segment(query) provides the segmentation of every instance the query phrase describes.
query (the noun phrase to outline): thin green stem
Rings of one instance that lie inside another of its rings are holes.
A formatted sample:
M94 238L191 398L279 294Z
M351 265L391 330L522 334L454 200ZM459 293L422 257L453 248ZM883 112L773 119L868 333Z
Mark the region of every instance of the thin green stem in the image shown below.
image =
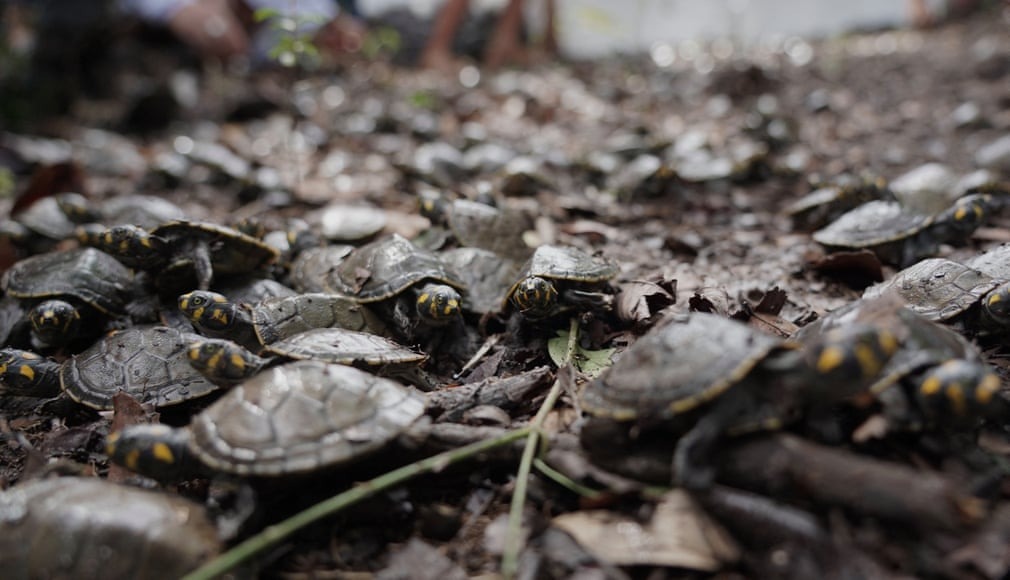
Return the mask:
M511 501L502 557L501 574L507 580L514 578L518 570L518 559L521 546L521 532L522 516L529 478L533 462L540 440L540 430L546 417L553 408L562 392L562 380L556 378L544 401L529 426L530 430L517 473L515 489ZM575 353L578 337L578 318L572 318L566 351L559 368L570 365Z
M602 492L592 489L577 482L552 467L541 458L535 458L533 464L533 466L547 477L578 495L590 499L602 496Z
M399 468L363 483L321 502L283 521L268 527L187 575L182 580L208 580L219 577L255 555L280 542L302 528L322 518L332 515L345 508L369 497L423 474L439 471L450 465L497 447L502 446L527 436L533 431L533 427L528 426L504 433L498 437L444 452Z

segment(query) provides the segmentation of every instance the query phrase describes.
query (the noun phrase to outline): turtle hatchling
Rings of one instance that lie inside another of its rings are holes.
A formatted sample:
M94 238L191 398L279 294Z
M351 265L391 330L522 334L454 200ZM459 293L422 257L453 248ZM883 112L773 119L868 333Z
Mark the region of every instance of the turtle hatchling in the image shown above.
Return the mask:
M674 473L678 482L693 489L709 486L716 472L711 462L712 447L722 435L778 428L795 417L796 411L815 401L838 400L873 380L898 348L895 338L885 331L865 325L853 325L824 335L818 343L802 347L761 333L744 324L712 314L693 313L680 322L669 323L646 334L625 351L615 363L581 392L581 407L597 421L609 421L673 431L681 434L674 452Z
M200 470L246 476L276 477L309 472L350 462L377 450L391 442L424 414L423 397L395 382L351 367L314 361L297 361L268 369L238 386L193 418L188 428L174 429L161 425L133 425L110 435L107 441L107 452L112 461L159 479L176 479Z
M537 248L533 255L523 266L518 279L507 292L506 301L511 304L526 318L536 319L548 317L568 309L611 309L612 291L608 284L619 272L617 265L607 259L593 256L573 247L545 245Z

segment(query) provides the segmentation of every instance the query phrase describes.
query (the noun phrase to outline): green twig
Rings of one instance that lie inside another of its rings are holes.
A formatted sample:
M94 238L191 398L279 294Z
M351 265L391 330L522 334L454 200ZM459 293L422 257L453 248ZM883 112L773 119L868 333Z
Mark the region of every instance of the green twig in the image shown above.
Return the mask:
M592 499L601 496L602 492L592 489L577 482L552 467L539 457L534 460L533 466L541 472L547 477L576 494L585 498Z
M562 391L562 382L559 375L554 382L543 403L529 426L530 430L517 473L515 489L511 501L502 558L501 573L506 580L514 578L518 569L518 559L521 546L521 533L522 513L525 503L526 491L534 457L540 441L540 430L547 415L553 408ZM578 337L578 318L572 318L565 355L558 368L570 365L575 353Z
M182 580L210 580L228 572L246 560L280 542L298 530L320 519L331 515L362 500L422 474L439 471L450 465L497 447L502 446L527 436L532 432L534 427L528 426L507 432L498 437L444 452L386 473L323 501L283 521L268 527L187 575Z

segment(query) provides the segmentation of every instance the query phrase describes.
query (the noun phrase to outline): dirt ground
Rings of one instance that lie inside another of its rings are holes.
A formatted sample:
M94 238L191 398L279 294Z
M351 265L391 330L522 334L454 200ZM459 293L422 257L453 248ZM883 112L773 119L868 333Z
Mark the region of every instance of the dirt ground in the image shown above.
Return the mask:
M323 231L350 205L378 208L383 234L396 232L436 247L440 239L418 211L418 197L432 191L470 199L492 195L500 206L529 217L529 227L509 245L568 244L606 257L620 266L614 284L636 301L614 315L583 319L583 348L593 356L610 347L618 354L662 317L699 309L733 315L779 337L858 297L870 282L893 275L895 267L862 256L825 261L826 250L792 224L784 208L822 183L881 178L891 181L928 164L943 164L947 175L909 189L938 189L941 197L964 191L966 182L1010 180L1010 8L999 5L932 29L870 32L817 42L795 40L730 56L716 46L660 66L645 56L576 63L551 62L495 74L468 69L457 80L374 62L343 65L337 74L275 72L237 82L213 67L187 68L149 46L126 57L115 97L84 97L60 121L0 134L0 165L13 180L3 209L16 212L33 199L73 188L98 201L143 191L173 200L193 217L231 224L252 217L277 230L296 217ZM895 577L1001 578L1010 568L1006 427L992 424L981 436L943 430L824 445L799 432L749 438L720 447L718 487L696 498L669 488L669 449L619 448L618 455L651 457L605 466L580 447L576 392L586 379L558 373L567 390L546 420L546 463L599 494L587 497L534 469L524 516L528 542L520 558L520 577L641 578ZM305 529L250 564L248 575L273 578L379 578L496 577L519 448L510 448L422 477ZM112 417L78 409L56 415L42 411L1 416L0 478L3 488L50 471L110 473L102 442ZM326 475L251 484L256 501L234 490L245 485L198 478L165 489L209 504L233 523L254 505L257 514L237 526L239 539L345 488L433 451L424 447L384 452ZM567 319L507 337L457 378L461 363L435 353L428 367L444 387L522 373L552 363L545 344ZM550 376L522 400L466 416L470 422L500 429L525 426L541 405ZM965 246L942 246L938 254L961 260L1010 239L1010 217L991 216ZM189 102L172 103L146 72L175 69L174 86L200 90ZM471 332L507 334L516 330L504 320L472 320ZM986 343L986 357L1005 375L1008 367L1003 343ZM182 426L197 407L163 410L161 421ZM1003 137L1001 156L985 149Z

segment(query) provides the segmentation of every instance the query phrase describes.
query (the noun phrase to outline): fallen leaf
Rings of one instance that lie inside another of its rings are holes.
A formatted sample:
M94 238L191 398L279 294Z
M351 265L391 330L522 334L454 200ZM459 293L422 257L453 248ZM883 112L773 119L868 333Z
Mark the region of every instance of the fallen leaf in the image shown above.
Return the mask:
M593 377L597 375L612 364L611 356L616 349L611 348L595 350L586 350L576 343L571 363L579 370L588 376ZM548 341L548 353L554 363L560 367L564 363L570 332L566 331L558 331L558 336Z
M638 324L648 324L654 321L657 314L676 302L676 280L655 281L649 280L633 280L622 285L615 299L615 312L621 320Z
M572 535L580 545L600 560L619 565L639 565L672 566L708 572L713 572L740 559L740 550L727 532L699 508L684 490L674 490L664 495L648 522L642 522L620 513L600 510L571 512L554 518L553 525Z

